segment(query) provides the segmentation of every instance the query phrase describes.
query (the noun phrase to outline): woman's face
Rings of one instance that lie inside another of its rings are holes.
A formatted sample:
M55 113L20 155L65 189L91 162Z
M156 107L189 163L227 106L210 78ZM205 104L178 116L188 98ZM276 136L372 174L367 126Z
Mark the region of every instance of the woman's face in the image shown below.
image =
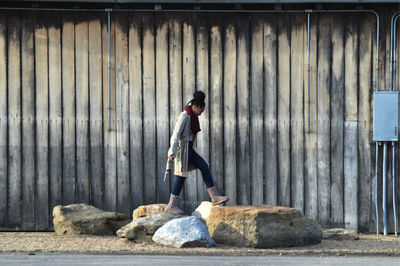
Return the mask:
M192 105L192 110L195 115L199 116L203 113L205 108L200 107L196 105Z

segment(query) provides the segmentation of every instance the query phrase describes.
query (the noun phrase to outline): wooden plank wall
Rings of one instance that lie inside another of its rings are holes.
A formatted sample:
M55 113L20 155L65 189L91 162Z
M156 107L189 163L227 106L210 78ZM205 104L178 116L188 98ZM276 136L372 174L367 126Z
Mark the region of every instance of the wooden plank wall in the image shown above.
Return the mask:
M310 76L307 71L307 15L249 14L220 14L112 13L110 58L108 48L107 13L21 13L3 12L0 17L0 227L21 230L51 230L51 212L54 205L84 202L100 208L130 214L138 205L167 202L173 180L162 181L170 135L174 128L176 118L196 90L206 91L206 110L200 118L202 130L199 136L199 150L208 159L217 189L230 197L229 205L270 204L296 207L307 216L317 220L325 227L343 227L368 231L374 231L374 145L371 140L371 105L375 79L375 21L372 15L311 14ZM184 188L181 204L189 214L201 201L208 199L200 172L190 174ZM388 78L387 57L381 54L381 89L385 88ZM390 30L387 25L382 27L382 53L388 49L387 37ZM111 85L109 89L108 63L111 63ZM390 19L387 12L382 21Z

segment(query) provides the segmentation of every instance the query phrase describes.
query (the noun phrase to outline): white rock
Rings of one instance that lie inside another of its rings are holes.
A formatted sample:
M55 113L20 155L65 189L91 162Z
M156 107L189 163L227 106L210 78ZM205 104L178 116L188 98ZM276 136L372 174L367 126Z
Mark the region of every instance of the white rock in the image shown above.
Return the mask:
M206 224L207 224L210 214L211 209L212 207L212 203L208 201L203 201L195 210L192 214L192 216L196 216Z
M158 229L155 233L152 240L157 243L166 246L181 248L188 247L208 247L215 246L215 242L213 240L209 235L207 227L202 223L198 217L194 216L189 217L181 218L170 221Z

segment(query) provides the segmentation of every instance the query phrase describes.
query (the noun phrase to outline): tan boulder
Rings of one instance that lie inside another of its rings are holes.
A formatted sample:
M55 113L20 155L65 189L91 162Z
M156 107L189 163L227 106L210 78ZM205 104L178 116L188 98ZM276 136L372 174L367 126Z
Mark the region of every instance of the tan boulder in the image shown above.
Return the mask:
M320 224L311 219L305 218L298 210L291 208L284 207L263 205L264 206L239 206L211 207L208 219L205 219L210 235L217 243L234 246L240 246L261 248L284 247L307 245L320 243L322 235Z
M133 211L133 216L132 214L133 219L149 216L156 213L160 213L165 212L165 207L166 209L167 204L152 204L148 205L144 205L140 206Z
M358 233L354 230L348 230L341 228L335 228L333 229L327 229L322 231L322 237L323 239L338 240L357 240L360 238L359 237Z
M86 204L73 204L71 205L63 206L59 205L53 208L53 216L54 230L56 235L78 235L82 234L97 235L114 235L118 229L124 226L130 222L130 218L126 215L115 212L107 212Z

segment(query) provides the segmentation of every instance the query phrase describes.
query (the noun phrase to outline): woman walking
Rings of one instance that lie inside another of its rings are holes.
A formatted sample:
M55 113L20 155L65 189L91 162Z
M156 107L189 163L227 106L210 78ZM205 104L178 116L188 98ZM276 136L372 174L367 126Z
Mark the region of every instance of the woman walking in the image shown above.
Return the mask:
M190 171L198 169L200 170L213 206L228 201L227 197L219 195L212 178L208 163L195 150L197 133L201 130L200 128L198 116L202 114L205 108L205 94L201 91L196 91L193 96L193 99L185 106L185 110L179 114L173 133L170 140L170 147L168 151L168 157L169 161L167 170L171 170L171 162L174 162L174 168L175 180L172 189L169 202L166 209L169 212L176 214L181 214L185 213L178 207L178 197L182 189L185 179Z

